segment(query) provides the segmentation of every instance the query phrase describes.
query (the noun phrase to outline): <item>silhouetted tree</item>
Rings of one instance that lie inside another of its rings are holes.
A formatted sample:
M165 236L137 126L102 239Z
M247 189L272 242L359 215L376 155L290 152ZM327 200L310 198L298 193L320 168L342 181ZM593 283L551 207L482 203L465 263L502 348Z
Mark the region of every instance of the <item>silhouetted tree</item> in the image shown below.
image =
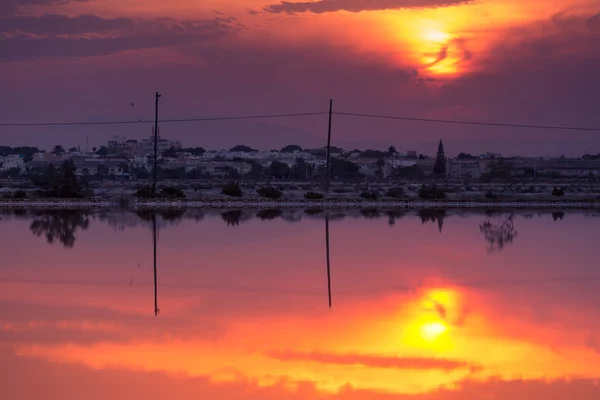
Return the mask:
M65 153L63 146L57 144L57 145L54 146L52 151L50 152L53 154L57 155L61 155Z
M248 146L242 145L236 145L229 150L229 152L245 152L247 153L256 152L259 151Z
M35 174L31 175L31 182L43 190L43 195L48 197L71 198L78 198L83 196L83 188L82 183L75 173L76 169L75 164L70 159L62 163L57 170L53 164L49 164L47 168L40 174Z
M388 154L389 152L391 156L392 155L396 153L397 153L397 152L396 148L393 145L388 147Z
M441 140L440 140L434 166L434 174L437 175L442 176L446 175L446 158L445 156L443 144Z
M269 167L270 172L273 177L280 179L287 178L290 174L290 169L288 165L279 161L275 160L273 161L272 161Z
M462 152L458 154L457 159L464 160L475 160L478 158L472 155L467 153Z
M301 146L297 145L286 145L288 146L284 146L280 151L282 153L290 153L299 152L303 151L303 148Z
M294 163L291 169L291 173L292 177L296 179L300 178L301 179L305 179L313 173L314 168L303 159L301 158L297 158Z

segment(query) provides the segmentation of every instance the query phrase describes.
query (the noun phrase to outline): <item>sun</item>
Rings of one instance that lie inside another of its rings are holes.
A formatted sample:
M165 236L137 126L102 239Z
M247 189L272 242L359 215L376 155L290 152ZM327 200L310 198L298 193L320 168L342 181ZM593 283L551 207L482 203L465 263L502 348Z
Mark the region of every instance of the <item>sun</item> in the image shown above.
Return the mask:
M430 322L424 324L420 327L420 331L421 337L425 340L429 342L434 342L443 334L448 330L447 326L440 322Z
M426 28L421 32L421 36L423 40L427 43L431 43L431 42L439 44L447 43L451 39L451 35L447 33L437 29L430 28Z

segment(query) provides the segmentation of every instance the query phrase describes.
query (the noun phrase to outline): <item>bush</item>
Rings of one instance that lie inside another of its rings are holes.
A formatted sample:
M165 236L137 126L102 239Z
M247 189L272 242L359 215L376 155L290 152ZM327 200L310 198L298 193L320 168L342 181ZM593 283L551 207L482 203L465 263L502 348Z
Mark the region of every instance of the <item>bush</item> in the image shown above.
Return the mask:
M27 193L23 190L19 190L13 193L13 198L18 199L26 199L27 197Z
M222 188L221 193L228 196L235 197L242 197L243 193L238 182L232 182L225 184Z
M262 197L272 199L277 199L281 197L282 195L282 191L276 188L268 186L264 187L262 187L257 190L257 193Z
M312 191L304 194L304 198L306 199L313 200L319 200L324 198L324 196L322 193L316 192L312 192Z
M165 186L160 189L160 195L161 197L172 198L186 198L185 194L182 189L175 187L169 186Z
M423 185L419 191L419 198L426 200L446 200L446 192L442 189L438 188L434 185L435 186L429 186Z
M377 200L378 198L378 196L376 192L374 191L363 191L361 194L361 198L368 200Z
M146 185L141 187L136 191L135 197L145 198L150 198L152 194L151 193L151 187L150 185Z
M553 192L552 190L552 195L558 197L564 196L565 192L564 193L564 189L558 187L554 187Z
M343 194L352 192L353 191L347 188L336 188L332 190L334 191L332 192L339 194Z
M485 198L487 199L494 200L498 200L498 196L491 191L487 191L485 194Z
M387 191L387 195L388 197L397 198L402 198L404 194L404 188L400 187L392 187Z

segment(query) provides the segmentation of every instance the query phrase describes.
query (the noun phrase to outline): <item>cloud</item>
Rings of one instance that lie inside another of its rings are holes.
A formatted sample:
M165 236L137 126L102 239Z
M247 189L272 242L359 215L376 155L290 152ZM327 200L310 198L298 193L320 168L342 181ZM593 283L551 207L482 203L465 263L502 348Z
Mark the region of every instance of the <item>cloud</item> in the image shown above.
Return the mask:
M309 353L305 353L290 351L275 353L270 354L270 357L282 361L306 361L325 364L348 365L359 365L376 368L414 369L439 369L448 371L458 369L479 369L479 367L471 363L467 362L437 358L394 357L388 356L357 354L338 354L315 352Z
M64 15L48 14L37 17L35 16L16 16L0 18L0 34L7 36L22 34L43 35L74 35L88 33L98 33L134 27L135 21L129 18L104 18L94 15L82 15L71 17Z
M180 21L166 18L146 19L116 18L110 19L92 15L86 15L71 17L63 15L43 15L38 17L10 17L0 20L0 60L9 60L48 57L81 57L113 54L127 50L158 48L183 44L205 43L222 38L241 29L234 18L222 17L200 20L184 20Z
M309 12L319 14L331 12L344 11L356 13L367 11L405 9L415 9L436 8L470 4L474 4L476 0L318 0L320 1L294 2L282 1L281 3L269 5L264 7L265 11L270 13L279 14L285 13L289 14L304 13Z
M2 0L0 3L0 16L8 16L15 15L22 7L37 6L60 5L66 4L74 2L87 2L91 0Z

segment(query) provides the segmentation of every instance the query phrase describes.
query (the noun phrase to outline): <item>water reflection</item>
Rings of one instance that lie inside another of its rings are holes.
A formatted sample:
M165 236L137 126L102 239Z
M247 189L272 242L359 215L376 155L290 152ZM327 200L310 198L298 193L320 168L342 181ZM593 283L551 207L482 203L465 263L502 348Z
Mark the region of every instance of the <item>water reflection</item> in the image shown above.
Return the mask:
M534 214L530 211L511 211L497 210L469 211L438 209L424 209L415 211L404 209L381 210L374 208L350 210L326 210L317 208L302 210L285 210L274 208L258 210L243 209L227 210L186 210L182 209L164 210L155 210L145 209L134 212L118 211L102 211L58 210L44 211L8 210L3 211L4 216L31 219L30 230L36 237L44 236L49 244L59 243L68 248L72 248L76 240L76 233L88 229L92 220L103 221L116 230L123 231L145 225L151 228L153 222L159 227L176 226L183 221L193 221L199 224L207 218L218 216L229 226L234 227L256 218L262 221L270 222L281 218L288 222L296 223L308 218L327 218L331 221L339 221L345 218L363 218L376 220L386 218L389 226L394 226L397 221L409 216L417 216L423 224L432 223L437 224L439 233L443 232L445 220L450 217L460 217L466 215L483 215L484 219L478 226L488 245L488 252L493 253L504 250L506 246L514 242L518 235L515 225L515 218L530 219L537 217L542 218L548 215L555 221L562 221L565 216L564 211L538 211ZM580 213L580 214L593 217L593 213Z
M499 223L493 221L489 218L480 224L480 230L484 236L488 244L488 252L492 253L496 251L501 251L509 244L513 243L514 240L518 233L515 229L514 224L514 215L511 214Z
M4 399L171 399L328 400L456 400L597 399L600 394L600 333L596 237L600 232L597 219L569 211L560 220L551 212L520 212L466 213L459 210L426 213L407 210L380 210L375 218L361 210L295 211L281 210L276 218L261 219L257 210L241 210L237 219L245 221L231 229L222 219L223 210L187 211L174 218L157 210L137 214L105 211L88 214L88 229L76 229L77 242L67 251L57 238L52 246L32 235L29 226L40 214L2 214L3 262L0 268L0 382ZM490 256L479 226L487 221L500 228L509 219L520 231L519 239ZM9 251L27 244L28 252ZM443 219L443 233L439 234L439 219ZM154 316L149 309L154 294ZM329 308L325 303L325 278ZM337 300L331 308L333 291Z
M52 244L58 241L66 247L71 248L74 246L76 240L75 233L78 229L85 230L89 228L89 213L75 210L54 210L56 211L36 212L31 223L30 229L35 236L40 236L44 235L48 243Z

